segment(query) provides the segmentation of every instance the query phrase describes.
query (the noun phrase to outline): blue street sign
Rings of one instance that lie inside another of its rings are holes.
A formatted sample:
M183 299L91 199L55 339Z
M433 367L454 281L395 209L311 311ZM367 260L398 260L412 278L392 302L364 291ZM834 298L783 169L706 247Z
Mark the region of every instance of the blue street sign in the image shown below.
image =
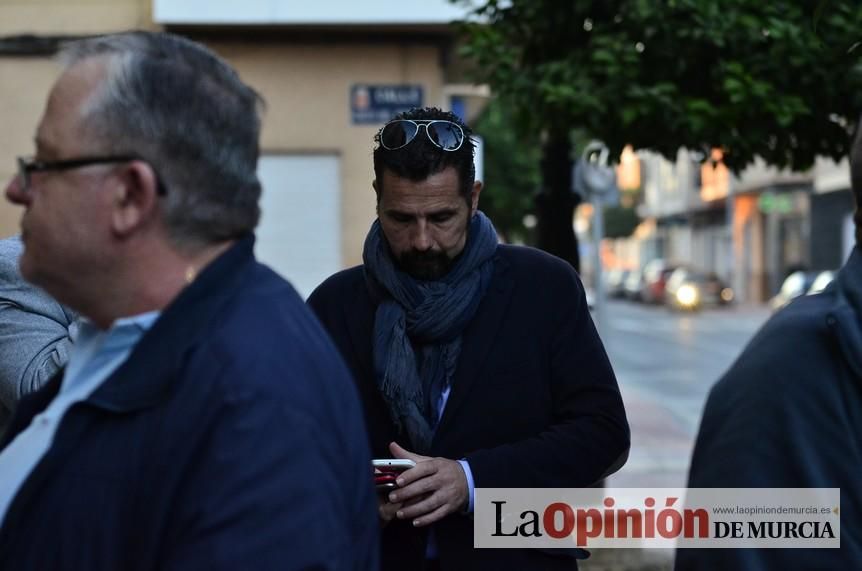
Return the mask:
M387 85L378 85L356 84L351 87L350 101L352 120L353 124L382 124L388 121L396 114L413 108L423 106L423 91L422 86L413 84Z

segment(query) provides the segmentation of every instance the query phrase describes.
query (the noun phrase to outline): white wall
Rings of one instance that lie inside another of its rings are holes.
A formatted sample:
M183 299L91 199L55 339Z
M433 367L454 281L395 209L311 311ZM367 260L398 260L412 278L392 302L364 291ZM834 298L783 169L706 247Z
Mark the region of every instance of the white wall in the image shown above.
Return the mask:
M153 20L160 24L275 24L298 25L333 24L446 24L454 20L463 19L467 13L464 7L453 4L447 0L288 0L246 0L239 2L232 0L153 0Z
M290 281L304 299L326 278L342 268L341 241L339 158L334 155L311 155L271 154L262 156L257 170L263 186L261 202L262 216L256 233L257 237L255 252L259 260L268 265Z
M830 159L822 158L817 158L814 169L814 188L816 193L821 193L850 188L849 160L845 159L838 163Z

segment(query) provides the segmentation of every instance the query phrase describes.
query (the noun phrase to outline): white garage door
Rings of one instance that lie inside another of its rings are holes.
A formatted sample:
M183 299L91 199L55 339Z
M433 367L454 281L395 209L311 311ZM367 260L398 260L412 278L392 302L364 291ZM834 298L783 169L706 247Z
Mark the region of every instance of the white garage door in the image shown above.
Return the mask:
M290 281L304 299L328 276L341 269L341 243L339 165L338 157L333 155L263 155L259 161L258 172L263 188L261 202L262 216L257 231L256 254L259 260L268 265Z

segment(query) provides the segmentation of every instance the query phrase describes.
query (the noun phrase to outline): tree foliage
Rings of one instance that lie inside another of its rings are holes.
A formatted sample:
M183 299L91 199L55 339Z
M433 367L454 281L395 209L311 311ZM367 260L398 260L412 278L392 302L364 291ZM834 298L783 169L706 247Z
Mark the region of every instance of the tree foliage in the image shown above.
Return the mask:
M508 242L530 242L529 231L524 225L524 217L533 212L533 196L540 184L539 168L540 152L538 136L527 132L519 132L514 125L514 112L504 99L494 99L488 105L473 126L476 133L482 136L484 161L484 186L481 197L481 207L494 221L495 226Z
M680 147L708 152L710 148L723 148L725 164L737 172L758 156L774 166L806 169L817 156L844 157L848 149L849 134L862 107L862 3L857 0L644 0L498 0L462 2L473 7L476 18L467 26L466 54L474 60L478 80L486 82L517 109L520 129L535 133L564 132L578 127L607 144L613 156L619 156L625 144L656 151L673 160Z

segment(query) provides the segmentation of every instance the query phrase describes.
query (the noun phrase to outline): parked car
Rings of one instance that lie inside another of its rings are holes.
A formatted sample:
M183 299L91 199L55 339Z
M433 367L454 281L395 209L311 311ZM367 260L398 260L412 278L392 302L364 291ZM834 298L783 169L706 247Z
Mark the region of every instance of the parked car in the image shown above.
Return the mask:
M631 273L630 270L615 268L608 272L605 284L606 291L609 298L621 298L625 296L625 283Z
M788 275L784 281L779 291L769 302L770 307L775 311L782 308L795 298L805 294L809 291L818 275L816 272L798 270Z
M808 290L806 295L811 295L822 292L834 279L837 274L837 271L828 270L818 273Z
M663 303L665 296L665 288L668 279L677 266L669 264L664 259L654 259L647 264L644 268L643 277L643 283L641 295L641 300L647 303Z
M731 303L734 298L734 291L714 273L706 273L685 267L679 267L668 278L665 288L665 302L667 306L674 309L689 310L696 310L706 306L719 306Z
M585 290L585 297L587 304L589 310L595 310L595 294L593 289L589 287L585 287L584 292Z
M634 269L629 274L624 283L624 297L630 300L637 301L641 301L641 298L644 285L643 270L641 269Z

